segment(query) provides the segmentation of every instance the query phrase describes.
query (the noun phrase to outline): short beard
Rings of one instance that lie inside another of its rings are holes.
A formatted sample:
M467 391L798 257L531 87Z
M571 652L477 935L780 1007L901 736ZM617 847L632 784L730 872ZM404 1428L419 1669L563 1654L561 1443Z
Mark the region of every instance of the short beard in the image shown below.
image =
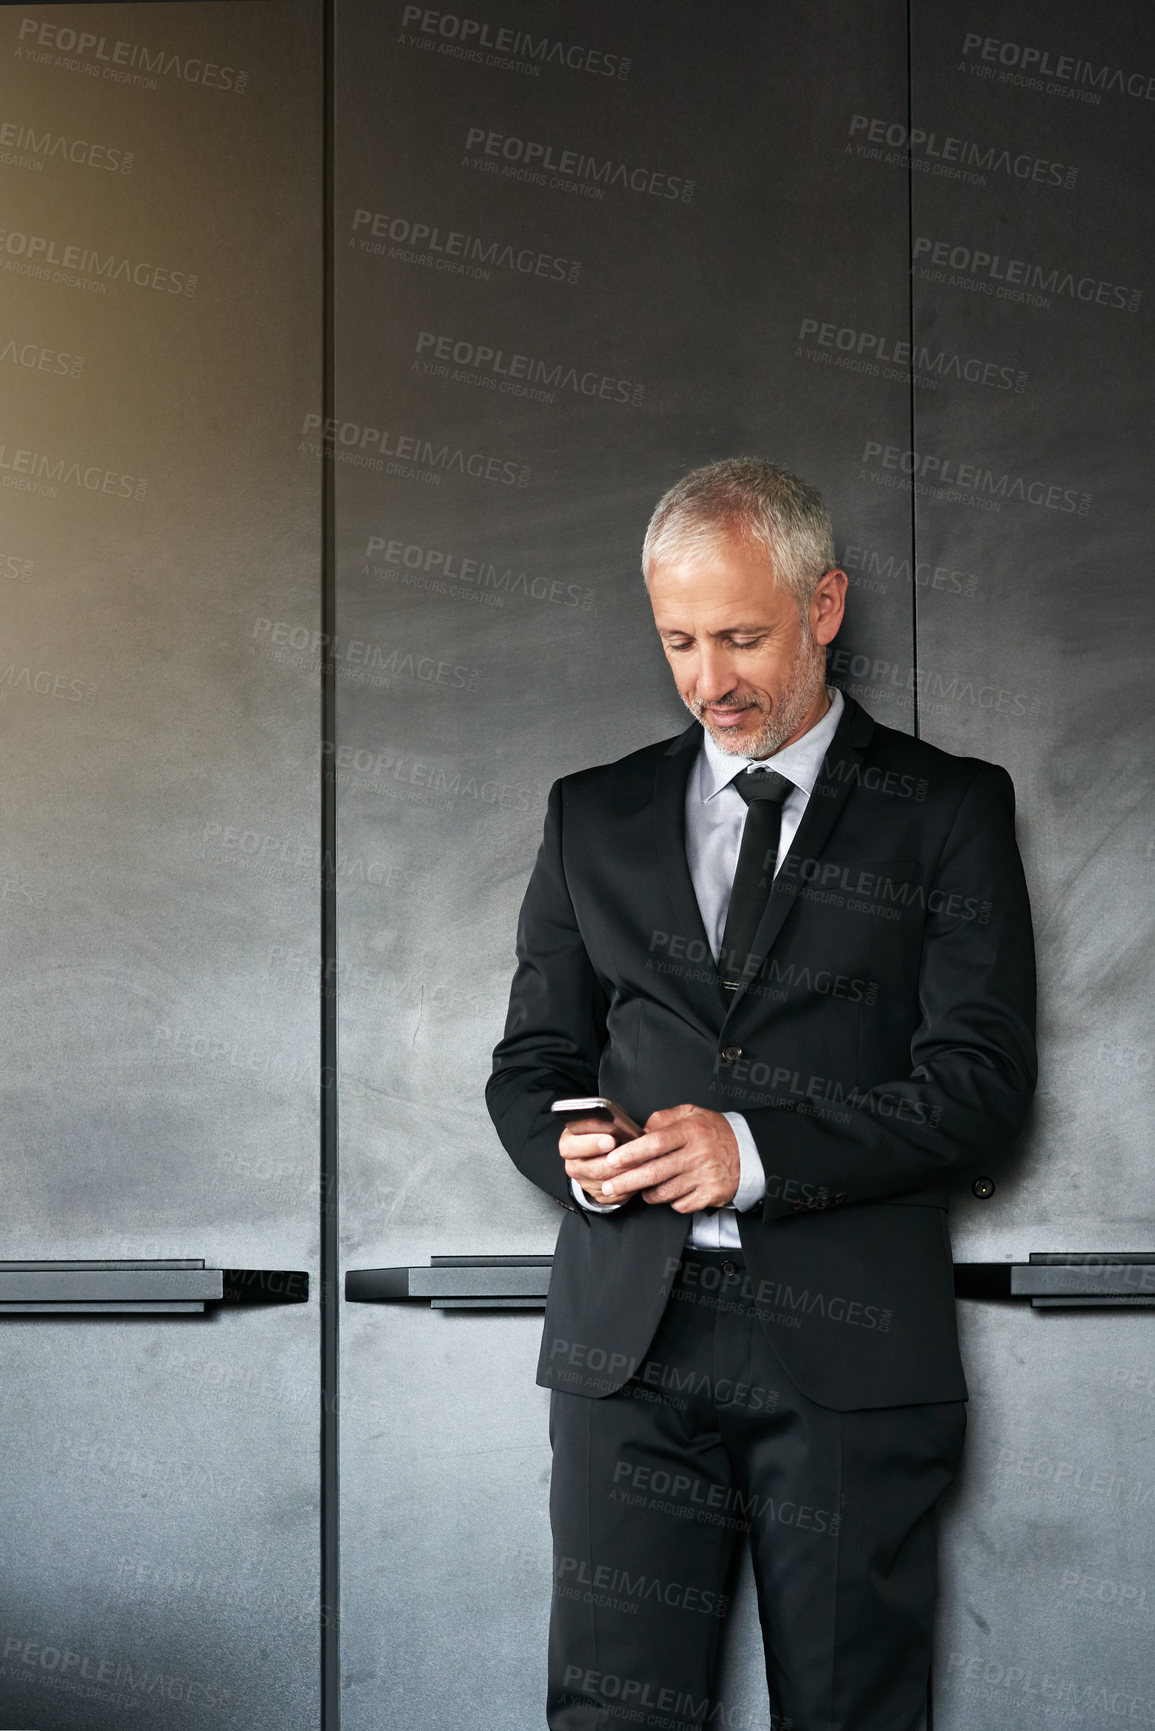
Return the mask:
M725 754L761 760L774 754L799 730L825 685L826 661L825 648L816 641L807 621L803 621L801 641L776 707L769 711L762 700L750 698L765 718L755 734L737 737L734 733L715 729L706 717L706 705L698 698L684 698L685 705L703 725L718 749ZM714 704L715 708L731 707L724 704Z

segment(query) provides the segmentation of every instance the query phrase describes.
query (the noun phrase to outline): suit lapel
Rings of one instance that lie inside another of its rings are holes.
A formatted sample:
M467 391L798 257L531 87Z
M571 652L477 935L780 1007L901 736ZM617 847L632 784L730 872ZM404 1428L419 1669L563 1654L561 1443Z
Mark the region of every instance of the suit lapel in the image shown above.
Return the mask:
M655 842L663 878L675 915L676 933L686 939L687 945L698 942L707 960L703 968L688 969L685 992L702 1006L707 1021L717 1025L721 1010L718 994L709 980L695 977L701 972L708 975L713 966L712 953L691 878L686 849L685 808L688 778L701 745L702 728L695 720L657 762L652 810Z
M861 755L874 730L874 722L858 704L844 695L845 708L806 807L803 818L772 887L755 939L754 954L767 958L797 898L798 872L787 873L787 863L818 858L856 781ZM750 978L729 996L727 1019L753 982Z

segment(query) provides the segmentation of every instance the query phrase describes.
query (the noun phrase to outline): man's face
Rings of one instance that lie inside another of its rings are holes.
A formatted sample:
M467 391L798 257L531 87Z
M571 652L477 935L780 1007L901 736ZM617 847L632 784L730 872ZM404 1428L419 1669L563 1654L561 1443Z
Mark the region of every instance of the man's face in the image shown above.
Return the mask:
M794 596L779 586L767 554L732 536L722 536L704 548L682 551L676 547L650 568L649 591L655 622L681 698L724 753L754 758L768 757L801 736L823 716L828 704L825 686L825 649L842 622L846 575L834 569L820 580L803 620Z

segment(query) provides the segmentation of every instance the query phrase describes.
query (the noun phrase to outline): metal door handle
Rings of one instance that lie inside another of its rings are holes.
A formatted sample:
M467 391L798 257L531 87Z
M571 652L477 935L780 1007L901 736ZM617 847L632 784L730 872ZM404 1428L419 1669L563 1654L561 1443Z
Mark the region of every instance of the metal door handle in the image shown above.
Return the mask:
M0 1261L0 1317L25 1315L132 1314L203 1314L208 1306L280 1305L307 1302L310 1277L302 1271L207 1268L203 1259L154 1259L146 1260L100 1260Z
M415 1300L428 1302L432 1308L541 1309L545 1305L553 1259L549 1257L432 1256L429 1267L420 1266L378 1269L348 1270L345 1279L345 1297L348 1302L387 1303Z
M955 1283L957 1296L1026 1299L1034 1308L1155 1307L1155 1252L1032 1252L1027 1263L981 1264L955 1264Z
M955 1292L958 1298L1025 1300L1036 1308L1155 1307L1155 1252L1033 1252L1027 1262L983 1263L954 1263ZM428 1266L348 1270L345 1279L345 1301L364 1303L428 1302L432 1308L542 1309L548 1292L552 1257L432 1256Z

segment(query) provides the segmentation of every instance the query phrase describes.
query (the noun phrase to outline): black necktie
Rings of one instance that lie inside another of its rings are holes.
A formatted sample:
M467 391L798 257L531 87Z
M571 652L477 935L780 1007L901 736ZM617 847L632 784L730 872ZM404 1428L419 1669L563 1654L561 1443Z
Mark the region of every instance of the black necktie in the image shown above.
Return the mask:
M780 836L782 804L795 785L773 770L745 770L734 777L731 783L748 805L729 903L719 962L719 978L724 991L733 992L747 975L756 972L761 959L751 955L761 917L767 902L774 875Z

